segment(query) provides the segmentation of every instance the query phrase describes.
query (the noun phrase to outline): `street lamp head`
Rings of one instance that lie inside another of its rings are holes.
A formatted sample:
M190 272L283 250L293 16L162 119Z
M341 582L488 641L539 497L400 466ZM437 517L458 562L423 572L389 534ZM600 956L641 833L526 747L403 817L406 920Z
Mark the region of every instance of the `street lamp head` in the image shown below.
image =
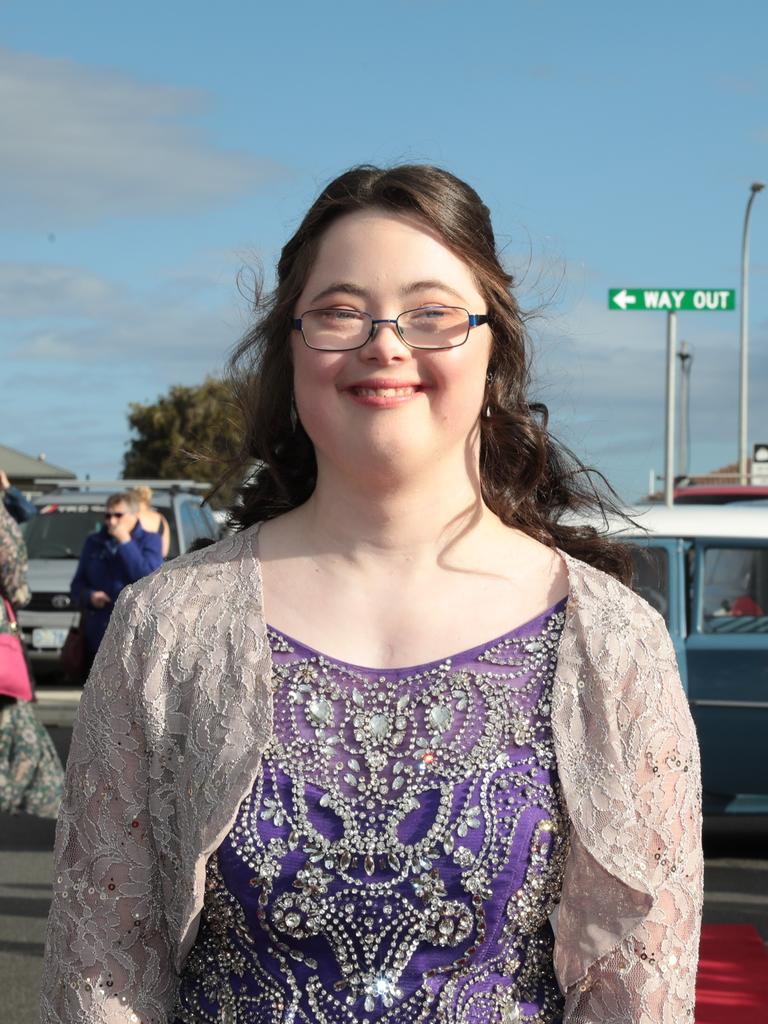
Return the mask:
M751 192L756 193L760 192L765 188L765 184L761 182L754 182L751 186Z

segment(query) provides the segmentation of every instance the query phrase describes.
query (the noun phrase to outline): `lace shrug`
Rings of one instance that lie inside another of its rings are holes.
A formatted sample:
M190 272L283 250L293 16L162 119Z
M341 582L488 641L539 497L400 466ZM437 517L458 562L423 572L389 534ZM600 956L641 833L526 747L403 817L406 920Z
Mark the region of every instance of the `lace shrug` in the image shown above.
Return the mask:
M174 1002L180 969L197 933L204 892L206 861L231 828L240 803L251 788L272 729L271 661L261 603L256 526L201 551L178 559L122 592L83 695L69 758L67 790L57 829L54 888L43 973L42 1023L165 1024ZM569 595L553 690L552 723L559 774L572 826L556 928L555 969L566 998L566 1024L692 1022L703 878L698 747L671 642L661 617L630 590L597 569L564 554L569 573Z

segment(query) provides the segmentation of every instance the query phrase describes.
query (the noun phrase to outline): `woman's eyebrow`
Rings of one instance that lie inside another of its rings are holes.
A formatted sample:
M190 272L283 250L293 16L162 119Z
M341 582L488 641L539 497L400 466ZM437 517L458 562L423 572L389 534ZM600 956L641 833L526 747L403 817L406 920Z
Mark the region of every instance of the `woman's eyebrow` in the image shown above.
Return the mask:
M370 299L370 293L364 288L352 282L346 281L338 281L329 285L313 296L310 301L313 306L332 295L341 293L365 300ZM406 297L422 291L440 290L464 302L465 297L446 283L436 279L429 279L412 282L401 289L401 294Z
M365 299L369 298L369 293L362 287L351 282L345 282L336 282L323 289L310 300L312 306L333 294L344 293L358 298Z
M436 279L413 282L401 290L403 295L410 295L421 291L440 290L449 294L460 300L464 301L464 296L446 283Z

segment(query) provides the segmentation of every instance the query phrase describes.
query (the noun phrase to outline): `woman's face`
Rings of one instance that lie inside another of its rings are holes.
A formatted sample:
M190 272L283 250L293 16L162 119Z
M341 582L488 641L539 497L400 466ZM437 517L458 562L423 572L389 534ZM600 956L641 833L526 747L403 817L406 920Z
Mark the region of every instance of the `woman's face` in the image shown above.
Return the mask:
M299 417L316 450L320 473L325 459L348 470L415 472L438 459L455 455L466 473L467 442L479 448L478 420L482 407L491 343L490 329L484 325L471 329L465 345L437 351L410 349L400 338L393 324L381 324L364 347L350 351L336 352L309 350L298 331L292 332L295 396ZM474 314L485 314L488 309L469 268L419 219L373 210L345 215L330 226L320 241L317 257L294 311L298 318L311 309L340 308L369 313L374 319L395 319L401 312L424 306L458 306Z

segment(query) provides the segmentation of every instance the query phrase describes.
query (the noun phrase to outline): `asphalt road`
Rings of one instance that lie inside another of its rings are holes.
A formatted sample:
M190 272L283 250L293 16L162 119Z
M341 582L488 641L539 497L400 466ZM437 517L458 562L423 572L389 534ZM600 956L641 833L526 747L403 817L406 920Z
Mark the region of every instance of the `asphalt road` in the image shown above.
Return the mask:
M11 817L0 815L0 1012L2 1024L37 1024L40 971L50 893L54 823L23 816ZM717 818L705 822L705 923L748 923L754 925L768 943L768 818L750 819ZM53 728L51 732L60 751L64 754L69 738L69 729Z

